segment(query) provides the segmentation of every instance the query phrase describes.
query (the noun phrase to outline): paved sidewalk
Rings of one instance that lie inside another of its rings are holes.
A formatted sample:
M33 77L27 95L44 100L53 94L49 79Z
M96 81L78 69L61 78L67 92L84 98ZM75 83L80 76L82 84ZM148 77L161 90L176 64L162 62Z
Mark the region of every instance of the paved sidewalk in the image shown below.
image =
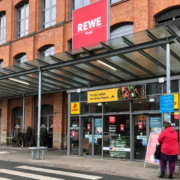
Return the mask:
M49 150L45 152L45 160L31 160L31 155L29 150L28 149L20 148L14 148L0 147L0 160L7 161L18 162L23 163L27 163L39 165L51 167L56 167L60 168L78 170L92 172L107 174L122 176L135 178L139 179L154 180L160 179L158 177L158 166L156 165L150 164L146 164L146 168L144 168L144 163L135 161L131 162L132 161L111 160L99 158L95 158L81 157L70 156L70 157L66 156L66 151ZM176 167L176 174L178 174L178 167ZM176 175L175 179L179 179L179 175Z

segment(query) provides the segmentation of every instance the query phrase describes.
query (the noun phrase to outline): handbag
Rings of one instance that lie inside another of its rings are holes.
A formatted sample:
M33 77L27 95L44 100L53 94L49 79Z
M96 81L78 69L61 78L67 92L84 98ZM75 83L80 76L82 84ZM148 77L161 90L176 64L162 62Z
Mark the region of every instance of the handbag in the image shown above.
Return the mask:
M154 154L154 158L160 160L161 158L161 145L159 144L160 145L156 145L156 149Z

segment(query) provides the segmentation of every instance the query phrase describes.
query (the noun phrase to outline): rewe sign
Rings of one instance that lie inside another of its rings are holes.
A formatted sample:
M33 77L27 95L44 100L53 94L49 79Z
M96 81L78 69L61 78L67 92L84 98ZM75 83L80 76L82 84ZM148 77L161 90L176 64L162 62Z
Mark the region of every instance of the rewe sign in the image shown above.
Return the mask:
M73 11L73 49L79 48L82 47L100 42L109 39L110 24L109 23L109 9L110 7L109 0L99 0L99 1Z

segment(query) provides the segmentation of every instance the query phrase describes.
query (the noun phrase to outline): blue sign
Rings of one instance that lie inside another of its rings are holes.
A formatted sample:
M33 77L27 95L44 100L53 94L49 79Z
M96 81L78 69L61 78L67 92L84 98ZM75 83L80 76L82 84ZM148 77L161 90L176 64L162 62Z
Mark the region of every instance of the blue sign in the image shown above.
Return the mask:
M167 113L174 112L174 95L167 95L165 96L160 96L160 112L163 113Z

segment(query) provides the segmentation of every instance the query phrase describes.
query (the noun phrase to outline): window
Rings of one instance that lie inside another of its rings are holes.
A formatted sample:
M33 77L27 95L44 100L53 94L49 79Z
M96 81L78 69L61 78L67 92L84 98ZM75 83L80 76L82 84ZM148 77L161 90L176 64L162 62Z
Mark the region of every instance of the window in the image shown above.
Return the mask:
M111 34L110 32L111 39L123 36L130 34L132 34L134 31L133 23L126 23L124 24L117 24L111 27Z
M68 41L69 49L70 50L72 50L72 39Z
M41 29L42 29L52 26L56 24L56 0L41 0L42 3L41 8Z
M17 37L22 37L28 34L29 20L29 5L27 0L26 2L24 2L17 6Z
M155 22L157 27L158 26L164 24L172 23L173 24L180 29L180 7L174 7L176 8L172 8L165 11L159 14L155 17Z
M24 53L20 53L22 54L17 54L19 55L15 56L15 64L19 64L25 62L26 62L26 54Z
M46 46L40 50L40 58L43 58L54 54L54 46L52 45L50 46Z
M122 1L123 0L111 0L111 4Z
M3 60L0 60L0 68L3 68Z
M6 28L6 17L5 12L1 13L0 14L0 44L6 43L5 42Z
M71 15L70 13L70 18L72 18L72 12L74 9L78 9L79 8L90 4L90 0L70 0L70 9Z

